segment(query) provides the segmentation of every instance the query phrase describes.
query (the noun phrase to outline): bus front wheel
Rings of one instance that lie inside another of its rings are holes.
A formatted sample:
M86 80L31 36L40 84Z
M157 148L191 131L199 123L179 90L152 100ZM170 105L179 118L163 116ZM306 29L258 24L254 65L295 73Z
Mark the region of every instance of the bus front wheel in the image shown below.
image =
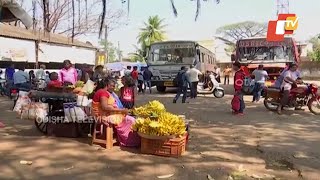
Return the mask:
M166 89L166 87L164 86L158 86L156 87L158 92L164 93Z

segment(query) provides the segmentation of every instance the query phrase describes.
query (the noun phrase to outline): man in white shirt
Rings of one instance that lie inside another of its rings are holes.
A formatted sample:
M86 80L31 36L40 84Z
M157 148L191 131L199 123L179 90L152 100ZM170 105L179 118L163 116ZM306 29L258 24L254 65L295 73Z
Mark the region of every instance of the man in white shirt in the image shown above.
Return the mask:
M202 75L202 73L192 65L191 65L189 70L186 73L187 76L189 81L190 81L191 85L191 98L196 98L197 96L197 87L199 80L199 75Z
M297 86L298 78L299 80L298 73L296 73L297 69L297 65L296 64L292 64L289 66L289 70L284 73L284 78L280 88L283 92L283 95L281 99L280 105L277 110L278 114L282 114L282 111L283 107L287 105L288 103L290 91L292 88Z
M127 76L131 76L131 71L132 73L131 66L127 66L127 68L124 72L124 75Z
M221 73L221 71L219 67L216 66L214 67L216 76L216 81L219 83L221 83L221 77L220 79Z
M268 72L263 69L263 65L259 65L257 70L256 68L252 73L253 76L254 74L254 83L255 81L253 92L253 98L252 102L259 102L261 95L261 93L265 84L266 80L268 77Z

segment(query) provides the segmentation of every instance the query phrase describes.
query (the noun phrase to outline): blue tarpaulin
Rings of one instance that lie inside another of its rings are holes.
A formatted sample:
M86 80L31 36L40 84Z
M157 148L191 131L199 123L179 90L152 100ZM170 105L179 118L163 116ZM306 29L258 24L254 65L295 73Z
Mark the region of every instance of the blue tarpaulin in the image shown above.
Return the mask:
M141 67L146 67L147 65L146 63L136 62L115 62L113 63L108 63L106 64L106 68L112 71L119 71L123 70L127 68L127 66L132 66L130 67L137 66L140 71Z

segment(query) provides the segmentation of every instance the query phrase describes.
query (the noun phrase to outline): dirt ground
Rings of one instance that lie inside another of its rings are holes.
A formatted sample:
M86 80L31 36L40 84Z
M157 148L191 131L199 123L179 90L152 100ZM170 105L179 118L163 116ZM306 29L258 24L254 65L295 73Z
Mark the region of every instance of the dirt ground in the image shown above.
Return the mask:
M6 124L5 128L0 129L0 179L117 179L157 179L163 175L173 175L169 179L200 179L232 180L243 179L297 179L320 180L320 118L311 114L308 110L302 111L287 111L281 116L266 110L261 103L257 104L250 103L251 97L246 97L246 115L241 117L231 115L230 104L232 96L228 95L221 99L217 99L211 96L202 96L188 104L172 104L172 98L174 94L164 94L158 94L139 96L138 104L142 104L150 100L156 99L164 103L169 111L179 114L185 114L191 125L191 135L186 153L180 158L167 158L140 154L138 149L121 149L117 146L110 150L88 145L89 139L75 139L47 137L40 134L31 121L17 119L15 114L8 110L13 103L4 98L0 98L0 121ZM32 165L21 165L19 160L26 160L33 161Z

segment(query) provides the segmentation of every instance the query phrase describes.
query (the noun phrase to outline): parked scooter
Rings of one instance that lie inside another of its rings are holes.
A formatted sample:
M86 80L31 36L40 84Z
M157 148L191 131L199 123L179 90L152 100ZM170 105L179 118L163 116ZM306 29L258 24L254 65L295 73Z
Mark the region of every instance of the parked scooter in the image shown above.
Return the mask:
M220 98L224 97L224 95L225 93L223 88L221 87L220 86L218 82L217 82L215 78L211 77L209 82L208 84L208 88L206 88L204 87L204 83L199 83L197 88L198 92L198 94L209 94L213 93L213 94L216 98Z

